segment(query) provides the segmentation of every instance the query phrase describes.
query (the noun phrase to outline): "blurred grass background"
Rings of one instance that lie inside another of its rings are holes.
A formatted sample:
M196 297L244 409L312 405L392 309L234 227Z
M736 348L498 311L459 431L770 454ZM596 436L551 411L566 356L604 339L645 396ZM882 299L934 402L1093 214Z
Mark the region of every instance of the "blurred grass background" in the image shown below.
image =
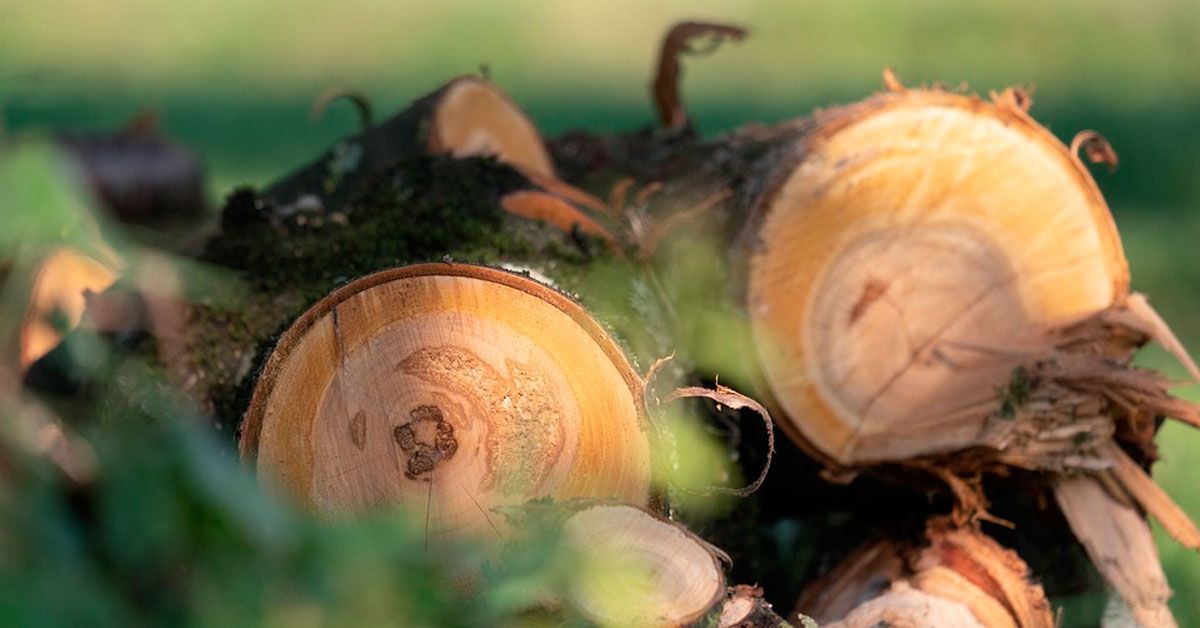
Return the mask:
M739 22L753 31L750 40L686 64L684 92L701 132L715 133L752 121L768 122L806 114L814 108L857 99L879 88L882 67L893 66L905 82L965 83L980 93L1014 84L1035 87L1033 114L1067 142L1078 129L1093 128L1107 135L1122 158L1116 173L1095 172L1121 227L1137 290L1144 291L1188 346L1200 352L1200 246L1200 4L1194 0L1090 0L981 2L915 0L905 2L829 1L668 0L663 2L532 0L427 2L236 0L157 2L150 0L0 1L0 126L16 133L49 129L99 129L117 127L144 107L159 111L165 131L200 152L210 170L214 202L237 183L263 183L308 159L357 124L349 107L336 107L321 121L307 119L311 97L332 84L350 83L370 93L381 116L459 74L486 68L529 111L547 135L578 127L596 130L630 129L653 122L647 91L658 41L668 24L685 17ZM1188 512L1200 519L1200 485L1190 463L1200 457L1200 434L1169 424L1160 437L1163 459L1155 473ZM1177 596L1173 603L1184 625L1200 625L1200 559L1162 538L1160 545ZM1183 376L1160 352L1149 352L1146 362Z

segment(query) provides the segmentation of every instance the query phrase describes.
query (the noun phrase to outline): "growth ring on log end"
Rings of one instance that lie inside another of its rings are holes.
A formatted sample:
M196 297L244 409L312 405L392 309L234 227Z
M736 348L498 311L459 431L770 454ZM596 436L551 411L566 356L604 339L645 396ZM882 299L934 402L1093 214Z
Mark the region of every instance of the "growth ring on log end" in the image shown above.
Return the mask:
M501 161L526 172L546 177L555 177L552 160L536 127L524 112L502 91L487 81L471 77L464 77L455 80L443 88L432 118L428 141L430 150L436 153L447 153L459 158L480 155L494 155Z
M440 263L404 267L371 274L335 291L304 314L280 339L255 388L240 443L243 458L255 460L259 477L321 513L353 513L393 503L429 521L430 537L485 532L499 522L491 509L544 496L616 498L636 504L647 504L650 479L650 453L639 379L616 344L576 302L525 276L478 266Z
M889 94L819 115L805 151L765 203L749 265L748 306L767 381L786 416L784 428L841 465L863 464L960 449L976 445L997 395L1025 349L1045 349L1040 332L1076 322L1108 307L1128 293L1129 271L1111 215L1091 176L1058 140L1023 112L968 96L937 91L911 90Z

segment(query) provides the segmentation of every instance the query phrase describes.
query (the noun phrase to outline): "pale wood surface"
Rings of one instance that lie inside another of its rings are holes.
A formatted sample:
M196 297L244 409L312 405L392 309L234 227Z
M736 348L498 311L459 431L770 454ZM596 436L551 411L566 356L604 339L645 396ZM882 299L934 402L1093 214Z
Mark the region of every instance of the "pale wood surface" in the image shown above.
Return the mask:
M835 625L856 626L892 617L897 622L913 622L922 626L920 618L928 616L928 625L957 621L957 610L960 606L968 611L973 621L988 628L1053 628L1055 620L1043 588L1033 581L1027 565L1016 553L1003 547L972 524L959 525L946 518L930 520L922 543L877 539L859 548L821 579L811 584L801 596L794 613L808 614L824 622L843 622Z
M770 202L759 235L761 245L750 261L748 306L767 379L796 432L840 464L894 460L974 445L998 386L1005 381L1020 351L1045 341L1035 333L1049 326L1068 324L1104 309L1127 290L1128 272L1111 217L1092 180L1061 143L1021 112L960 95L916 90L882 96L819 121L802 159Z
M55 325L53 319L60 316L68 331L78 325L85 309L85 292L99 293L111 285L116 279L114 264L106 264L71 249L61 248L50 254L42 263L36 273L20 334L19 364L23 370L61 342L64 330Z
M604 625L659 626L682 626L698 620L714 609L724 598L726 592L722 568L712 548L682 527L656 517L639 508L618 504L604 504L585 508L570 517L564 525L564 536L569 546L580 552L586 562L598 567L572 589L572 602L585 616Z
M351 513L397 504L425 521L429 535L504 534L494 508L536 498L611 497L637 504L647 503L650 479L649 442L641 408L640 381L610 338L574 302L528 278L503 271L457 264L431 264L378 272L341 289L313 308L281 339L256 389L242 439L243 455L256 460L260 478L281 486L301 502L325 514Z
M435 109L428 140L432 151L448 153L458 158L493 154L501 161L520 169L548 177L554 177L553 163L537 129L523 111L501 91L486 81L465 76L455 81L445 88Z

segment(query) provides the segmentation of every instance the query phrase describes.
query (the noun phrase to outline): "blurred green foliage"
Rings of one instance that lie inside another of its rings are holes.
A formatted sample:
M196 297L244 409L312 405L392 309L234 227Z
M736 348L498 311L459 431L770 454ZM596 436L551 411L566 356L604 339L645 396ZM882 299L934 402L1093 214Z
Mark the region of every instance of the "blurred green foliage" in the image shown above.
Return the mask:
M544 0L449 2L195 2L57 0L49 3L7 2L0 9L0 132L18 136L45 129L115 128L144 107L159 110L165 130L202 154L212 171L214 200L238 183L262 183L303 162L357 125L349 108L336 107L321 121L306 119L310 98L333 83L351 83L374 95L379 113L394 109L456 75L487 67L550 135L570 128L625 129L652 122L646 91L658 37L674 20L697 17L738 21L754 31L747 42L686 63L685 94L701 130L712 134L750 121L773 122L877 90L881 68L892 65L907 82L969 83L979 93L1011 84L1035 85L1033 114L1065 140L1081 127L1103 131L1122 157L1116 174L1096 173L1121 227L1137 290L1145 291L1188 346L1200 347L1200 215L1200 4L1190 0L1064 0L870 2L673 0L650 5L632 0L591 3ZM24 623L180 619L202 623L346 623L357 620L499 618L525 602L516 583L488 598L437 606L436 575L413 561L413 531L391 518L321 527L271 502L241 479L228 447L164 418L171 400L152 410L136 408L143 419L92 435L103 482L93 504L79 504L40 456L14 464L11 443L0 462L27 470L0 485L3 515L16 524L0 529L0 617ZM37 146L3 156L0 178L0 246L73 240L89 229L53 155ZM1162 432L1159 479L1193 517L1200 517L1200 486L1190 471L1190 458L1200 456L1200 434L1171 424ZM1172 603L1184 625L1200 624L1200 561L1165 539L1159 544L1177 595ZM1183 375L1164 355L1150 351L1144 363ZM131 576L132 590L112 591L113 573ZM78 530L79 508L88 508L89 526ZM148 592L169 592L147 609ZM4 310L4 326L14 322L12 308ZM183 556L200 562L182 570Z

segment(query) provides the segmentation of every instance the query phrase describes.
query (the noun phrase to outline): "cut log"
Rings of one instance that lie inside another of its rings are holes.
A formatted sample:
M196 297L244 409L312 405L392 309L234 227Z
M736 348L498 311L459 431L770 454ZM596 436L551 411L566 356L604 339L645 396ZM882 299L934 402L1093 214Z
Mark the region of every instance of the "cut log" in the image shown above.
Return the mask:
M60 248L48 255L34 274L29 300L19 334L19 361L21 369L25 369L60 343L65 333L79 324L86 306L86 294L102 292L116 280L119 265L114 258L104 263L70 248Z
M569 594L571 604L587 618L602 625L631 626L688 626L719 612L726 590L720 552L684 528L629 505L608 503L584 507L564 521L564 542L581 556L588 572L572 586Z
M616 344L575 302L527 277L478 266L445 263L410 266L372 274L335 291L304 314L281 338L258 380L241 435L241 454L255 463L259 477L321 514L346 514L397 504L425 519L430 538L500 533L491 509L536 498L604 497L644 506L650 497L650 452L639 379Z
M158 131L158 116L152 111L144 111L116 132L94 133L64 133L56 136L55 141L79 167L94 198L107 215L126 224L177 232L195 237L194 229L207 217L204 169L197 155Z
M521 171L545 177L555 177L554 168L537 128L518 106L501 90L489 82L471 77L455 79L444 88L433 113L428 140L429 149L433 152L444 152L458 158L491 155Z
M1091 177L1060 142L1022 112L957 94L914 90L888 94L820 116L805 143L808 150L764 207L757 250L749 258L747 305L768 382L788 417L785 426L839 464L854 465L958 450L986 443L998 406L997 393L1009 380L1014 368L1048 350L1045 332L1097 314L1128 295L1129 274L1113 221Z
M453 80L382 123L340 140L316 160L277 181L264 191L265 197L281 205L290 205L313 197L325 208L335 210L360 193L378 176L404 159L415 155L444 153L459 157L493 156L519 170L534 176L555 179L554 167L537 129L520 108L498 87L483 79L465 76Z
M809 585L798 602L796 614L808 614L823 624L845 628L874 626L883 621L899 626L981 626L987 628L1053 628L1055 621L1042 588L1031 581L1028 568L1016 553L1006 549L971 525L959 526L940 518L930 522L921 545L883 538L866 544L823 578Z

